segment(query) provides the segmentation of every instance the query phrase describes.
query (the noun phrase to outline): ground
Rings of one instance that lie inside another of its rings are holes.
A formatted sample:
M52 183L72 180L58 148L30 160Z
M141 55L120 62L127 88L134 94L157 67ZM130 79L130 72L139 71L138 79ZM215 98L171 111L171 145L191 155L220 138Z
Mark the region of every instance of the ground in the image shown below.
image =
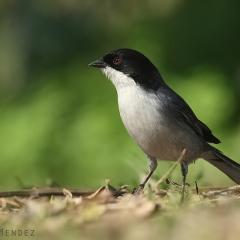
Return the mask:
M195 188L188 187L186 191L184 202L181 202L181 187L175 184L169 183L167 189L148 187L137 195L133 195L126 185L119 189L115 189L107 182L106 186L100 187L97 191L84 194L78 191L74 191L66 189L59 189L56 191L53 189L43 190L35 189L25 192L21 197L18 191L17 196L8 197L2 197L0 200L0 239L108 239L135 239L139 240L152 239L157 239L186 240L190 239L199 240L237 239L240 235L240 204L239 200L240 194L240 186L234 186L229 188L215 189L199 189L198 195ZM62 194L62 196L55 196L58 194Z

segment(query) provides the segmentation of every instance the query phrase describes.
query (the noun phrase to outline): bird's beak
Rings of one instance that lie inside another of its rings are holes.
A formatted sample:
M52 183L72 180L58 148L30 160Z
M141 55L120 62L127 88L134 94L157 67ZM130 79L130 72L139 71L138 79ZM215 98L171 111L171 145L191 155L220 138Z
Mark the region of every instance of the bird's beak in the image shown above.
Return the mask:
M89 66L99 68L105 68L106 67L106 63L102 60L104 59L98 59L94 61L91 63L87 65Z

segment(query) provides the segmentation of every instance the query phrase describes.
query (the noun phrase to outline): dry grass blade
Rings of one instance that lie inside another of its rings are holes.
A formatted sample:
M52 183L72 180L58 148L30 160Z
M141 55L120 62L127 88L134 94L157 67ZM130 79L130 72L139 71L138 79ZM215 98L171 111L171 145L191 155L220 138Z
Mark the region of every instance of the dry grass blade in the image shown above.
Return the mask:
M202 195L205 197L214 197L220 195L230 195L228 194L240 195L240 185L235 185L237 186L234 186L227 188L215 190L213 190L205 192L203 190Z
M62 189L64 190L62 190L64 195L67 197L72 198L73 196L70 190L69 190L65 188Z
M177 161L174 163L172 165L169 169L157 182L155 186L155 189L157 189L160 184L165 180L167 179L169 175L172 175L170 174L174 171L178 164L180 164L183 160L184 157L186 153L186 149L184 148L179 157Z

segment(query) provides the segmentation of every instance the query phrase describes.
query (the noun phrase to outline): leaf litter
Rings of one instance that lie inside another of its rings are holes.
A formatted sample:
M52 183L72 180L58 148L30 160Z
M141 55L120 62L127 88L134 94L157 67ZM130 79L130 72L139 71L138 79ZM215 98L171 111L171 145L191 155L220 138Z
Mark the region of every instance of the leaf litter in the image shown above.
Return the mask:
M0 198L0 225L2 229L35 229L36 233L34 239L49 239L53 238L60 239L137 239L184 239L238 239L237 236L240 236L240 186L235 186L227 188L212 189L212 188L199 189L199 194L196 194L196 190L188 187L185 202L181 205L181 187L170 183L168 189L164 189L149 186L141 193L134 195L127 186L123 186L117 189L110 185L109 180L104 187L103 185L95 191L81 196L75 196L73 190L62 188L62 197L54 191L52 195L48 196L39 196L35 194L24 197L20 196L4 197Z

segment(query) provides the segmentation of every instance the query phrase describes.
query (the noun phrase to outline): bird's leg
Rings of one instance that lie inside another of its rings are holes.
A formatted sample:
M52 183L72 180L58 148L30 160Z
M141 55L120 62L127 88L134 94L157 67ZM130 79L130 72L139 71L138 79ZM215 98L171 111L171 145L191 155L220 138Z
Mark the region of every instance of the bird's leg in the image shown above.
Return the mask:
M144 181L132 192L136 193L144 189L145 186L148 181L156 169L157 167L157 159L148 156L149 160L150 160L149 169L149 174L145 177Z
M199 193L199 190L197 181L195 181L196 192L198 196Z
M182 161L181 166L182 178L183 176L182 191L181 202L185 201L184 200L185 194L186 178L188 171L188 163L186 161Z

